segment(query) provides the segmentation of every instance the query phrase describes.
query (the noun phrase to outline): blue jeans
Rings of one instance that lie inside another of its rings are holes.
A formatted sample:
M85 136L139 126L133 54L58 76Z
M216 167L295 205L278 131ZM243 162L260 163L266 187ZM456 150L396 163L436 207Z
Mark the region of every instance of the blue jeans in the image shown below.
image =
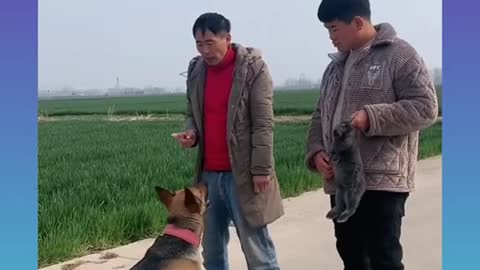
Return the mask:
M235 185L235 181L231 172L204 172L202 175L202 181L207 183L209 206L206 213L206 218L205 229L202 242L203 250L204 267L208 270L229 270L227 245L229 241L229 222L233 221L247 264L249 270L280 270L277 260L274 245L269 235L267 227L253 228L248 224L240 209L236 196Z

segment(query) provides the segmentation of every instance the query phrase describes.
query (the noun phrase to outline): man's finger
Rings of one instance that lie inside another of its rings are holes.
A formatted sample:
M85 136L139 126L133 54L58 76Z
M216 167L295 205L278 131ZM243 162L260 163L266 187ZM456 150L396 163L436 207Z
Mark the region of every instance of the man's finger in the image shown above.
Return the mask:
M358 112L356 112L352 115L351 119L350 124L355 127L358 125L358 121L357 116Z
M322 155L321 154L320 158L315 160L317 164L318 163L320 163L318 164L323 166L327 164L328 164L328 160Z
M316 167L317 171L323 173L321 174L326 173L325 169L322 167L318 165Z
M191 130L187 130L185 134L190 138L194 138L196 135L197 134L193 131Z
M328 171L328 170L332 170L332 166L329 164L325 164L321 167L323 168Z
M328 167L332 166L330 164L330 157L324 152L323 151L320 155L321 158L320 161L321 162L323 163L322 166Z
M195 135L194 133L190 132L182 132L178 133L172 133L171 136L177 139L182 140L188 140L192 139Z
M189 146L190 148L192 144L193 145L192 141L190 140L188 140L181 138L179 140L182 146L188 148Z
M321 168L325 170L331 170L332 168L332 166L328 163L324 162L324 163L319 165L320 167Z
M183 133L179 136L183 139L186 140L190 140L191 139L191 135L187 133Z

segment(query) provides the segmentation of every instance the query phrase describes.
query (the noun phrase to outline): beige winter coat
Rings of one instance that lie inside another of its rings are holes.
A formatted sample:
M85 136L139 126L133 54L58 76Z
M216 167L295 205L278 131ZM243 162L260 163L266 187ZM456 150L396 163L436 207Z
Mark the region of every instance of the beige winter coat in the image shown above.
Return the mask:
M361 134L359 140L366 178L368 190L379 190L399 192L409 192L414 189L415 173L417 158L419 138L419 131L433 124L438 114L438 104L434 86L427 67L415 49L405 41L397 37L394 28L388 24L381 24L376 26L378 33L370 49L366 50L353 66L344 94L345 100L343 114L343 119L348 119L356 110L366 109L370 122L370 128L366 134ZM307 141L306 165L310 170L315 171L313 156L320 151L330 152L332 143L332 120L338 97L342 83L343 69L347 55L338 53L330 55L333 60L326 69L321 84L320 95L315 112L313 114ZM324 191L329 194L335 193L334 181L324 181Z
M237 194L242 211L249 223L253 226L262 226L271 223L283 215L284 211L278 181L276 176L273 151L273 85L270 73L258 50L251 48L246 48L234 43L233 48L237 52L234 77L228 108L227 127L227 142L233 174L236 180ZM203 110L204 88L206 72L206 64L199 55L190 61L187 83L187 110L186 129L194 129L199 136L198 143L199 149L196 170L196 181L200 181L201 173L203 166L203 151L204 147L203 128ZM254 193L252 175L271 175L272 181L265 192Z

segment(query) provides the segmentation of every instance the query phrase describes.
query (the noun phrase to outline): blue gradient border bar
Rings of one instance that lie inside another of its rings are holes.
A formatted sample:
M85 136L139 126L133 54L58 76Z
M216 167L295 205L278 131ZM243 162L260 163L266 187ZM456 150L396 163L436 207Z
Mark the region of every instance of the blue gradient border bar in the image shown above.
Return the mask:
M443 47L444 51L443 62L443 99L445 104L443 124L443 225L443 270L480 269L480 127L480 24L479 20L480 2L463 0L444 0L443 11Z
M0 255L0 269L13 269L17 270L30 269L38 269L37 254L37 100L37 0L0 0L0 116L1 120L0 129Z

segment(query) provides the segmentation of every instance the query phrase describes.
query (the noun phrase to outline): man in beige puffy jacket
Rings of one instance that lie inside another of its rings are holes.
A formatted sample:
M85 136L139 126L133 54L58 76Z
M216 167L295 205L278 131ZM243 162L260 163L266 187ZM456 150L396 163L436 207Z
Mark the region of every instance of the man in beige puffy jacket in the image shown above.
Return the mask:
M334 221L337 251L342 259L346 270L400 270L404 268L402 261L403 253L400 241L401 225L406 200L414 186L419 136L419 131L433 124L438 114L438 105L434 86L424 61L410 44L398 37L393 27L387 23L373 25L370 20L370 5L368 0L322 0L318 10L318 18L328 30L331 39L338 52L330 55L331 61L324 73L321 84L320 95L316 109L312 116L311 126L308 134L306 164L309 170L318 171L324 178L324 191L330 195L332 208L335 203L335 176L328 154L332 147L333 127L342 120L351 120L353 126L360 130L359 141L365 173L367 190L356 213L345 223L340 224Z

